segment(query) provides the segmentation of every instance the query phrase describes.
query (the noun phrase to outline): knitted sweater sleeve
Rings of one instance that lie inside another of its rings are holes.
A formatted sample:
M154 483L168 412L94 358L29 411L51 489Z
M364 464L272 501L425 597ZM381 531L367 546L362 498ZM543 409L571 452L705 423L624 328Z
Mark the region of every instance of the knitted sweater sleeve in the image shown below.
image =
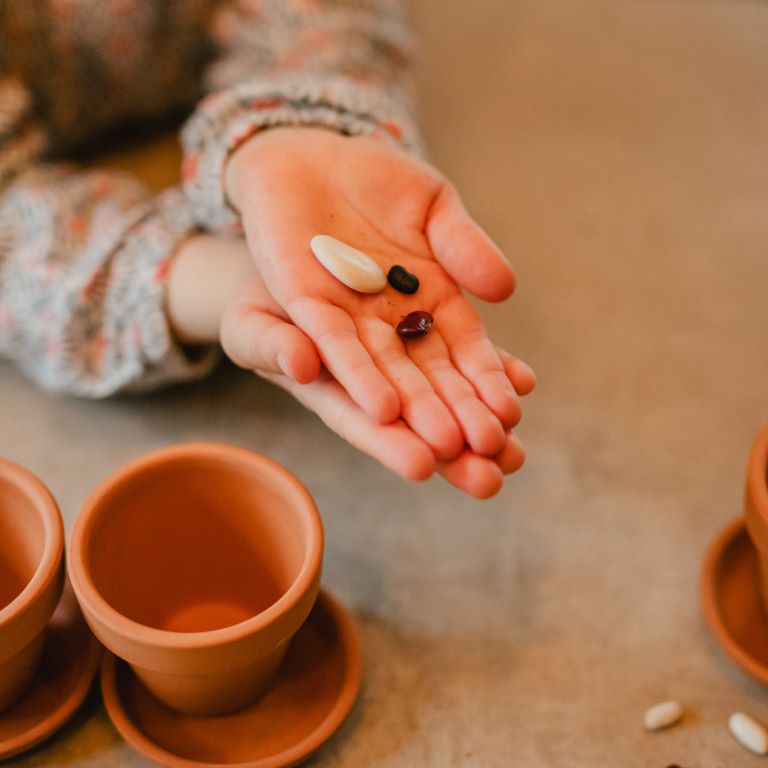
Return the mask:
M401 0L243 0L227 4L214 15L211 30L219 55L207 71L205 81L208 92L182 131L184 152L183 187L195 221L213 231L238 231L238 220L227 204L223 189L223 170L227 157L238 145L261 128L283 125L317 125L332 128L349 135L375 135L397 143L409 151L420 152L422 148L413 115L411 80L412 40Z
M218 50L204 77L207 93L184 128L183 186L155 197L128 175L99 170L84 170L43 161L44 150L75 133L79 103L88 115L98 113L99 96L79 87L94 74L84 63L99 63L97 82L120 83L122 57L96 57L103 39L122 44L138 40L139 27L128 38L99 14L90 26L85 15L82 23L98 43L73 59L82 78L72 76L61 100L47 86L48 78L35 75L34 56L28 74L53 105L44 125L36 125L25 84L0 76L0 356L11 359L38 383L49 389L93 397L154 387L203 375L214 365L215 349L190 358L171 336L163 306L168 267L180 243L200 226L215 231L237 230L238 221L223 199L222 171L229 152L260 128L279 125L322 125L349 134L379 135L417 152L420 143L412 118L408 82L411 42L400 0L202 0L177 5L147 0L135 7L159 11L146 17L169 20L160 10L177 7L187 29L204 22ZM120 90L110 86L120 116L151 114L155 104L169 104L160 77L157 98L137 85L124 100ZM78 41L86 3L60 4L65 13L52 28L61 44ZM128 70L135 79L142 69L130 58ZM111 111L96 127L114 123ZM215 6L213 15L191 11ZM39 18L31 12L20 16L21 21Z
M172 338L164 311L164 292L168 267L177 247L196 227L180 189L175 188L154 197L130 175L102 170L79 170L66 164L42 162L41 155L46 143L45 133L29 115L29 100L21 84L7 77L0 80L0 356L13 360L28 376L47 389L90 397L100 397L123 391L146 389L203 375L215 364L216 352L209 349L192 358Z

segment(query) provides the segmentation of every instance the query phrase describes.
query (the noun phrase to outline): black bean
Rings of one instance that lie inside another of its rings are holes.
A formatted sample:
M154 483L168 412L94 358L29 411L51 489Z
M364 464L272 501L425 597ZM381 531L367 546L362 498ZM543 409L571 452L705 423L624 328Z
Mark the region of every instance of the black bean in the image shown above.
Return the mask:
M398 324L396 328L397 334L402 338L406 339L417 338L425 335L430 329L433 323L433 318L431 314L425 311L414 311L405 316Z
M419 280L417 276L409 272L403 267L399 265L393 265L390 269L387 275L387 280L391 286L402 293L410 295L416 292L419 287Z

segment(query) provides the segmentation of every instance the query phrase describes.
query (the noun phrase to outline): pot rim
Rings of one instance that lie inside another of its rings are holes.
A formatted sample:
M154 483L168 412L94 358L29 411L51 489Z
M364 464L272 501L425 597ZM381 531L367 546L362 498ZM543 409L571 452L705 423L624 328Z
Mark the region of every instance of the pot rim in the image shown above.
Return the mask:
M64 526L58 505L48 487L33 473L21 465L8 459L0 457L0 478L13 485L29 500L42 522L44 539L43 551L32 577L17 596L0 610L0 628L8 626L21 614L36 604L56 580L64 554Z
M760 520L763 525L768 525L768 482L766 475L768 468L768 426L765 426L754 441L750 453L748 466L747 489L753 505L757 511Z
M105 479L91 494L76 517L71 531L68 562L70 578L82 607L110 632L144 646L151 646L161 650L194 649L210 648L238 641L267 627L300 605L302 599L311 588L321 568L323 551L323 529L318 509L309 492L293 473L272 459L247 449L219 443L198 442L170 446L146 453L130 462ZM98 516L96 510L103 498L137 474L149 469L191 458L235 461L239 465L255 466L288 485L296 503L303 508L306 521L307 551L296 578L278 600L263 611L240 623L216 629L196 632L178 632L148 626L129 618L117 610L104 599L93 581L86 560L88 540Z

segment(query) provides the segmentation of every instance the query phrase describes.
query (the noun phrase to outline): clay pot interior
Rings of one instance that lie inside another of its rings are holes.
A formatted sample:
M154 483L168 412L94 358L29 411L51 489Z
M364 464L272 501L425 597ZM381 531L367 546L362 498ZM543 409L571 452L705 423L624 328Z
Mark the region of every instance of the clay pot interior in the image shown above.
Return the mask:
M742 519L738 519L726 527L712 543L704 563L701 581L704 615L718 642L732 659L748 674L763 684L768 686L768 618L763 607L759 586L759 569L758 554L747 533Z
M235 625L265 610L283 595L299 575L307 551L308 523L289 497L290 492L269 478L223 462L188 459L155 465L138 474L127 475L101 500L85 551L85 563L97 591L120 614L140 624L154 628L183 633L208 631Z
M15 483L0 473L0 611L17 598L32 579L43 557L47 538L44 522L38 510L36 500L31 498Z
M68 562L71 580L88 623L104 645L129 664L152 693L173 709L193 714L224 714L253 701L273 679L291 638L309 615L319 588L323 547L322 524L316 507L305 488L292 474L267 458L234 446L197 443L170 447L144 455L107 478L89 497L72 526Z

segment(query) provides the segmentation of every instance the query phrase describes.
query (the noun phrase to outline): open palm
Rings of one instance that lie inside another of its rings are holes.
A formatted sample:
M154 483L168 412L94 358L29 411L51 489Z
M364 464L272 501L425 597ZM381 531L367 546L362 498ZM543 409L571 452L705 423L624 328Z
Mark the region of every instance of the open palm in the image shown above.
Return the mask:
M254 270L241 281L224 310L220 326L220 340L227 355L237 364L282 387L318 416L337 434L405 479L424 480L436 471L454 486L478 498L487 498L500 490L504 476L518 470L524 461L524 449L512 431L507 433L503 448L493 457L480 456L466 446L457 457L439 462L430 448L401 418L382 426L359 407L325 368L309 382L299 384L299 379L305 379L307 359L313 367L318 361L314 346L304 333L291 323L282 309L270 296L258 271ZM535 376L528 366L499 348L506 374L511 384L520 396L529 393L535 385ZM239 240L227 243L227 249L248 249Z
M229 189L241 213L249 247L272 296L292 320L314 343L324 365L360 407L382 424L402 417L442 461L459 455L466 443L478 454L491 456L503 449L507 431L519 421L519 403L500 358L475 311L461 293L462 287L486 300L503 300L514 288L514 276L505 259L466 212L452 187L430 166L377 139L344 137L321 129L290 129L267 131L244 144L230 164ZM398 263L419 277L421 286L415 295L404 295L389 287L377 294L359 294L340 283L315 260L309 246L312 236L326 233L369 254L385 270ZM430 333L419 339L402 341L394 330L401 317L414 310L430 311L435 321ZM306 380L320 373L319 368L308 355Z

